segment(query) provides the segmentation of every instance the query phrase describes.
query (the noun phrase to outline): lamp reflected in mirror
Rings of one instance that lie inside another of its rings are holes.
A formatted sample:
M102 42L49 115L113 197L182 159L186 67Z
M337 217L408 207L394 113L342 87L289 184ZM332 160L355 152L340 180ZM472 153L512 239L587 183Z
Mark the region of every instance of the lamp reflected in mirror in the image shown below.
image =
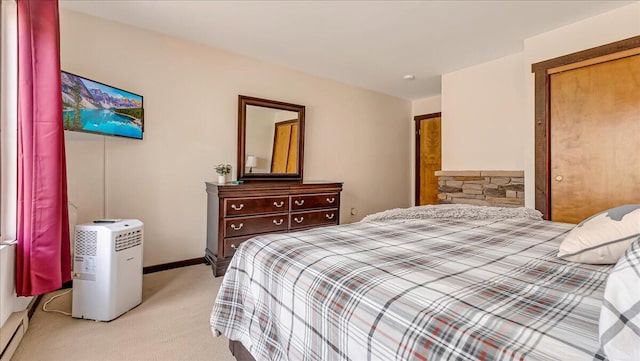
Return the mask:
M248 155L246 160L245 167L248 167L249 169L249 173L252 173L253 168L256 167L257 167L257 157L253 155Z

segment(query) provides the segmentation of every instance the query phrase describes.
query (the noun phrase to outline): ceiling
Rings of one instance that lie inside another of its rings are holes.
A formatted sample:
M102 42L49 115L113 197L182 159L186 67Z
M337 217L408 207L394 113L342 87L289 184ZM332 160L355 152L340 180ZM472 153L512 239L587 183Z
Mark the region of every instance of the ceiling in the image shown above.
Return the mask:
M518 52L523 49L523 39L626 5L635 1L358 1L110 1L82 1L60 0L61 8L88 14L193 41L291 68L304 72L407 99L417 99L439 94L442 74ZM413 74L416 80L403 80L405 74Z

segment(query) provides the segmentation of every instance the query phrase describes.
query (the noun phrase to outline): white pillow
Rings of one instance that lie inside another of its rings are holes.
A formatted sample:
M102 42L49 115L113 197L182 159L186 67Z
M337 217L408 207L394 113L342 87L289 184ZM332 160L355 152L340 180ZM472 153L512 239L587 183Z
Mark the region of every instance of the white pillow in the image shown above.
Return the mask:
M607 280L599 320L599 333L602 350L610 361L635 361L640 360L640 236L630 246L610 273Z
M575 226L561 243L558 254L559 258L575 262L594 264L615 264L624 253L630 244L640 233L640 204L631 204L610 209L596 214Z

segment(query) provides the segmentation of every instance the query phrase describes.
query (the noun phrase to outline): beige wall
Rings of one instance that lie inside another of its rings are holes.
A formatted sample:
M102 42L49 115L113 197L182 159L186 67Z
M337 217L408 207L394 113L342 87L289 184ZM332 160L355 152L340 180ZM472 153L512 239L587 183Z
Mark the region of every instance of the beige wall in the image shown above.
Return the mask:
M99 217L141 219L145 224L144 265L152 265L204 256L206 225L206 195L204 181L216 181L215 164L228 162L234 166L232 179L236 175L237 99L239 94L306 105L305 180L343 180L344 189L341 207L341 223L355 222L368 213L410 205L410 168L408 162L411 146L411 102L284 68L186 41L68 11L61 10L61 61L64 70L144 95L145 131L143 141L74 133L66 136L70 198L78 207L78 219L80 223ZM358 208L358 216L350 216L350 208Z
M524 165L522 134L523 103L524 85L522 75L522 54L515 54L492 61L443 75L442 80L442 110L443 116L442 165L444 170L522 170Z
M443 142L443 170L488 169L512 169L525 171L525 188L526 206L535 207L534 192L534 79L530 64L619 40L640 35L640 1L630 5L542 34L526 39L523 43L524 50L520 53L443 75L442 84Z
M81 211L77 215L77 224L87 223L96 219L105 218L104 190L105 172L105 151L108 138L101 136L77 132L65 131L66 158L68 175L67 177L69 201Z
M414 116L418 115L422 115L434 113L441 112L441 95L436 95L438 96L434 96L426 98L414 100L412 102L412 115Z

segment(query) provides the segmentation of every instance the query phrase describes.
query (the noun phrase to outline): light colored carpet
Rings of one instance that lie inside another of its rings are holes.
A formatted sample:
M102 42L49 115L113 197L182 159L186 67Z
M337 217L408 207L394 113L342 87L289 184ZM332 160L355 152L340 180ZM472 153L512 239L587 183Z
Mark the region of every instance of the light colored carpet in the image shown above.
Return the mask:
M230 361L235 360L228 349L228 338L213 336L209 325L209 317L222 277L213 278L210 266L197 265L144 275L143 280L143 301L140 305L111 322L99 322L74 318L57 313L42 312L42 305L55 294L62 293L59 291L46 295L31 320L26 334L12 360L16 361L51 360L80 361L107 360L111 361L128 360L198 360ZM71 312L71 292L51 302L46 308Z

